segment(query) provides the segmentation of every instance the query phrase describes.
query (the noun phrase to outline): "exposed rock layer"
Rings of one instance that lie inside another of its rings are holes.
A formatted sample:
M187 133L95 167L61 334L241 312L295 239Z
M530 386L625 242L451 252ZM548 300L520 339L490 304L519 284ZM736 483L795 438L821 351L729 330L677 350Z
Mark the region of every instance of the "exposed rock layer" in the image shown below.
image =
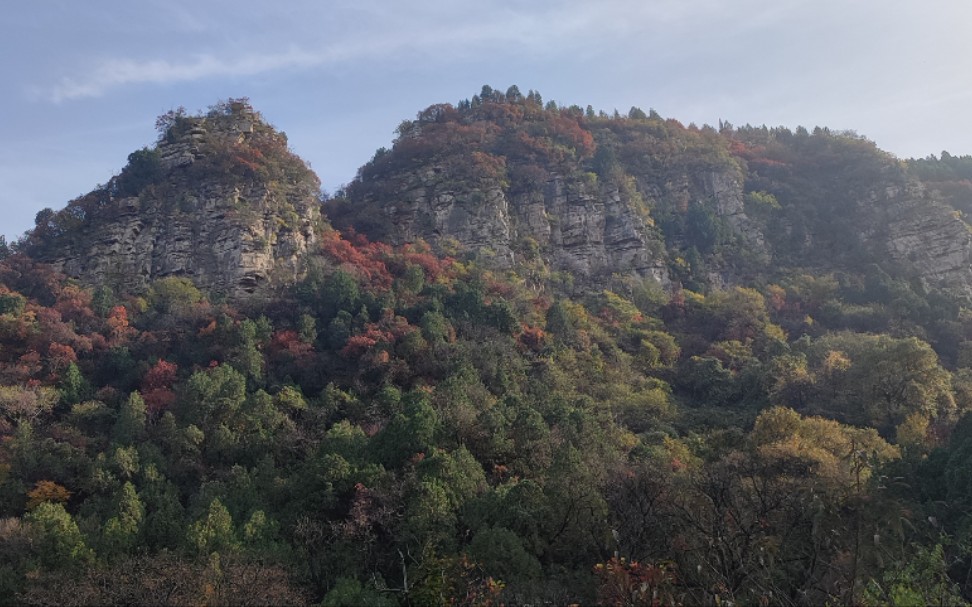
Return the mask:
M597 282L614 274L633 274L653 277L664 283L668 281L662 247L646 222L617 189L555 176L538 189L512 195L498 184L482 183L449 186L439 171L431 169L404 187L400 197L379 207L393 225L392 239L398 243L424 239L436 244L448 238L503 267L511 267L536 248L553 270L569 272L579 280Z
M188 171L193 164L205 159L212 161L214 155L245 154L249 139L256 130L273 149L286 149L286 140L246 107L235 107L231 113L214 118L184 118L180 135L163 140L157 148L161 177L136 196L112 199L95 221L88 221L67 237L57 241L41 255L59 270L90 284L105 284L128 292L142 292L153 279L183 275L202 288L236 298L251 293L274 278L292 281L299 273L302 257L316 240L315 229L320 219L317 178L295 157L284 151L286 161L303 169L286 176L265 172Z
M751 280L754 270L770 276L782 258L787 267L806 265L816 272L842 270L842 264L869 262L972 299L972 235L960 215L904 174L897 162L874 151L866 155L875 169L861 177L856 170L842 176L847 163L804 171L803 182L788 175L784 161L759 169L765 173L780 165L780 177L764 181L766 190L778 187L781 206L771 213L747 215L746 192L764 189L752 185L754 173L728 155L706 163L646 146L622 169L588 172L592 165L573 161L534 166L536 178L513 180L522 151L511 143L508 157L489 156L471 145L463 154L424 150L424 157L396 147L394 168L356 182L347 203L354 209L346 225L396 244L424 239L444 251L468 251L501 268L512 268L539 283L558 271L584 290L602 288L615 276L652 278L663 285L684 278L688 252L701 259L708 286L719 287ZM286 140L247 106L229 105L214 115L177 119L154 151L160 176L131 196L107 189L96 218L38 247L39 257L85 282L138 292L162 276L186 276L203 288L236 297L252 293L275 278L292 280L299 275L303 256L312 249L319 220L317 177L286 149ZM688 223L693 208L733 233L728 239L704 248ZM504 170L480 171L476 155L493 159ZM787 198L791 182L817 193ZM422 130L416 125L402 141L421 144ZM740 273L739 252L745 252L749 266Z
M85 235L84 242L68 248L50 260L55 267L69 275L93 284L107 284L125 291L140 292L153 280L171 276L187 276L199 287L233 296L251 293L274 276L292 279L297 277L301 257L315 240L313 205L306 205L304 218L297 226L281 228L278 216L272 212L271 195L267 192L224 187L219 184L206 184L198 189L198 204L191 212L173 215L144 213L135 197L119 201L116 215L110 223L100 223ZM262 213L239 214L239 208L244 206L253 209L263 209Z
M464 181L453 179L438 166L424 171L398 177L399 194L384 200L370 200L361 204L371 212L383 215L391 226L388 238L397 244L423 239L435 245L449 244L474 253L500 267L513 267L537 257L553 271L568 272L580 283L601 284L614 274L653 277L661 283L668 283L664 247L646 211L641 212L618 188L580 179L554 175L548 181L526 191L514 192L500 184L489 180Z
M883 206L887 210L886 231L882 236L890 258L902 266L910 268L927 287L939 287L972 300L972 233L956 211L928 196L918 182L911 182L906 188L888 188L880 195L875 195L870 203Z

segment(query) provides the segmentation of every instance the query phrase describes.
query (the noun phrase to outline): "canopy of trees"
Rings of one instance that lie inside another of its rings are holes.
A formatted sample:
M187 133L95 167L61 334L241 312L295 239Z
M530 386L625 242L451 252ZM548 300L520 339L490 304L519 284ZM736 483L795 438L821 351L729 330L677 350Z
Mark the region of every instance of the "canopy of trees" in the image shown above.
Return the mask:
M877 267L782 266L747 283L715 285L701 267L731 261L739 244L706 206L672 199L650 211L669 224L669 251L683 261L683 280L665 289L649 280L618 279L606 290L565 289L553 276L539 281L468 258L449 257L421 242L396 247L324 226L302 278L264 298L227 304L177 276L156 281L142 294L78 285L14 247L0 258L0 597L12 604L303 604L446 605L531 604L679 605L962 604L972 598L972 475L972 309L963 301ZM843 193L813 175L838 173L843 184L866 180L892 162L866 141L844 134L758 129L692 129L634 107L624 118L542 103L539 93L485 89L467 102L431 107L400 127L396 148L458 164L472 175L525 184L543 168L581 163L600 179L617 179L630 162L663 173L676 155L699 170L719 164L746 175L749 203L773 221L823 222ZM151 191L157 159L142 149L114 184L119 194ZM363 168L355 187L378 192L403 155L385 151ZM177 112L160 123L161 137L175 137L192 122ZM39 230L65 230L68 217L52 212L39 218ZM251 153L231 170L265 170ZM778 234L777 249L798 258L799 247ZM207 120L220 120L239 108L215 107ZM916 164L928 172L945 159ZM463 154L475 139L479 155Z

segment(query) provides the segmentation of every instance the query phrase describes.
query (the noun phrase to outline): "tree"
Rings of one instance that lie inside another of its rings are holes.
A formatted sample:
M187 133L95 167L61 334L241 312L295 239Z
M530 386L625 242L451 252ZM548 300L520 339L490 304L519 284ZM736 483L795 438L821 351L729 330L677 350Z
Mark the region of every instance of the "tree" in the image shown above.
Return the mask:
M897 339L886 335L840 333L824 336L807 347L807 357L817 386L809 410L854 424L871 426L878 429L883 436L893 436L896 429L911 415L917 413L929 420L950 418L956 412L950 374L941 367L937 355L930 345L914 337Z
M199 425L205 432L214 429L222 422L232 420L246 399L246 381L244 376L231 366L223 364L204 371L196 371L187 381L180 399L180 411L184 420Z
M903 535L901 528L903 515L892 500L879 500L871 482L873 474L883 465L900 457L900 450L882 439L874 428L857 428L819 417L803 417L789 409L775 407L760 414L751 435L759 458L777 470L784 471L798 483L788 490L794 494L817 494L816 500L822 507L817 509L815 533L829 532L831 536L817 535L813 540L818 552L806 553L808 558L830 560L842 577L831 592L832 596L842 596L845 601L858 603L866 570L882 566L879 547L869 540L876 536L890 538Z
M188 121L186 108L180 106L179 108L167 112L157 117L155 127L158 134L158 140L160 143L165 140L172 141L177 133L173 133L173 130Z
M190 546L202 556L214 552L233 552L239 547L230 513L218 498L214 498L210 503L205 513L189 527L187 540Z
M87 398L91 391L91 386L80 370L75 362L70 362L59 383L61 398L61 402L65 404L76 404L81 402Z
M133 485L126 481L122 486L116 499L116 514L106 521L103 534L108 553L114 555L124 554L132 550L136 544L145 518L145 507L139 498Z
M139 392L135 391L131 393L121 408L112 432L115 440L121 444L126 445L137 444L145 435L147 412L147 407Z
M26 506L28 510L32 510L41 504L46 502L66 504L73 493L61 485L47 480L43 480L37 482L32 490L27 493L27 502Z
M194 305L205 299L203 295L188 278L180 277L167 277L155 281L150 287L147 295L147 299L154 309L163 314L170 314L183 315Z
M315 303L320 311L321 319L332 319L340 312L356 313L361 305L361 297L357 281L351 274L343 270L337 270L325 279L317 294Z
M535 556L528 552L517 534L503 527L489 527L477 532L467 548L467 553L472 560L480 565L487 574L510 585L519 582L527 582L541 578L542 572L540 563Z
M75 521L61 503L43 502L25 516L25 521L28 525L28 532L32 542L32 553L38 564L48 570L81 567L93 558L93 553L86 545L83 537Z
M623 557L619 558L615 556L606 563L598 563L593 569L598 579L598 604L622 607L653 607L664 604L677 604L673 593L676 577L669 564L657 565L635 561L628 561Z
M159 149L143 148L131 153L128 157L128 164L116 179L117 195L124 197L137 195L147 186L156 182L162 176L162 167Z
M903 563L896 563L883 571L878 579L871 579L864 591L861 604L867 606L885 605L895 607L902 607L914 605L936 605L944 607L960 607L968 605L962 596L958 586L948 575L948 565L942 544L937 544L930 548L922 545L912 546L909 559Z
M55 389L42 386L32 387L0 386L0 429L4 428L8 431L17 425L34 423L38 418L51 412L58 399L58 394Z
M781 596L802 596L813 604L831 601L858 602L861 582L878 567L881 547L869 541L876 533L890 549L903 513L894 511L894 502L883 497L872 478L882 465L899 458L899 450L882 439L873 429L858 428L818 417L804 417L793 410L775 406L760 413L750 434L710 433L701 440L667 440L639 464L620 470L607 491L620 554L638 562L657 562L674 557L682 601L693 604L726 600L757 603L771 602Z
M157 414L170 408L176 402L176 395L172 388L177 378L178 365L160 358L144 375L140 383L141 393L146 407L152 414Z
M141 531L145 546L153 551L178 550L186 544L186 528L184 518L184 509L179 497L179 490L175 485L160 474L154 464L149 464L143 473L146 480L143 484L140 497L145 506L145 516Z
M393 607L398 604L393 597L383 593L369 585L364 585L356 579L343 577L337 579L333 587L324 597L321 603L321 607L343 607L349 605L358 605L372 607Z
M434 444L434 438L440 426L440 421L438 415L424 395L413 393L408 398L402 413L396 414L376 437L373 442L378 460L387 468L399 468L415 454L430 452Z

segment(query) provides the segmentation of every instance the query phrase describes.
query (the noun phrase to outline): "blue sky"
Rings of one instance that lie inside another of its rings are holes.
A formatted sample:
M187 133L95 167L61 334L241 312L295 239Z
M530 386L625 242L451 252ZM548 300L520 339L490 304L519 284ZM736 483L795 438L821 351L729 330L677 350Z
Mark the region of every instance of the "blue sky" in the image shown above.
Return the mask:
M817 126L854 130L902 158L942 152L972 155L972 0L503 0L283 0L271 3L242 0L10 0L0 22L0 210L0 233L12 240L33 225L33 216L44 207L58 208L119 172L130 152L155 142L155 116L179 107L201 111L221 99L247 96L268 121L288 134L292 149L310 163L329 192L349 181L378 147L390 145L396 125L433 103L454 102L477 93L484 83L503 90L512 84L539 91L545 100L626 112L633 104L685 122Z

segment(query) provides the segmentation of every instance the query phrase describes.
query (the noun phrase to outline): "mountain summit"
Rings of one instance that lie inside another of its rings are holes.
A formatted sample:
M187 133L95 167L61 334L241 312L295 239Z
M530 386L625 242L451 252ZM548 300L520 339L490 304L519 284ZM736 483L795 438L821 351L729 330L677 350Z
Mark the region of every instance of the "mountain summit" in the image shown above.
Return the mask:
M952 158L900 161L854 133L761 127L695 127L633 107L625 116L542 102L539 93L487 88L459 104L434 104L400 125L392 148L379 150L360 170L355 180L323 205L333 226L392 244L426 241L441 254L473 257L491 267L514 270L537 289L563 292L629 289L646 280L668 289L682 286L697 291L777 281L789 274L838 272L860 275L873 266L896 278L972 300L972 236L962 213L972 211L972 196L962 180L938 181ZM169 276L187 276L201 288L235 297L247 295L276 280L295 280L323 225L319 179L288 147L286 136L274 130L245 100L229 100L196 117L177 110L158 119L159 142L133 153L121 174L59 211L42 210L23 250L71 276L126 291L142 291L152 280Z
M75 200L60 212L41 211L25 250L66 273L90 283L106 284L121 291L142 291L151 280L173 276L186 276L200 287L234 296L253 292L275 277L294 279L301 257L316 240L315 226L319 223L319 180L306 164L288 150L286 136L270 127L246 100L232 100L214 105L206 115L190 116L181 110L165 114L158 120L159 139L155 146L131 153L127 167L107 184Z
M698 291L770 280L796 270L857 272L873 263L898 278L916 279L926 288L942 288L966 298L972 297L972 242L963 215L972 199L968 187L940 187L919 178L947 169L935 159L904 162L878 149L873 143L851 132L757 127L695 127L633 107L626 116L542 102L539 93L510 88L505 94L486 86L480 94L456 104L434 104L400 126L392 149L379 151L347 189L346 196L327 205L331 220L339 227L350 226L374 239L402 242L423 238L445 250L455 246L504 266L529 267L538 281L571 281L599 288L632 277L650 277L664 284L679 283Z

